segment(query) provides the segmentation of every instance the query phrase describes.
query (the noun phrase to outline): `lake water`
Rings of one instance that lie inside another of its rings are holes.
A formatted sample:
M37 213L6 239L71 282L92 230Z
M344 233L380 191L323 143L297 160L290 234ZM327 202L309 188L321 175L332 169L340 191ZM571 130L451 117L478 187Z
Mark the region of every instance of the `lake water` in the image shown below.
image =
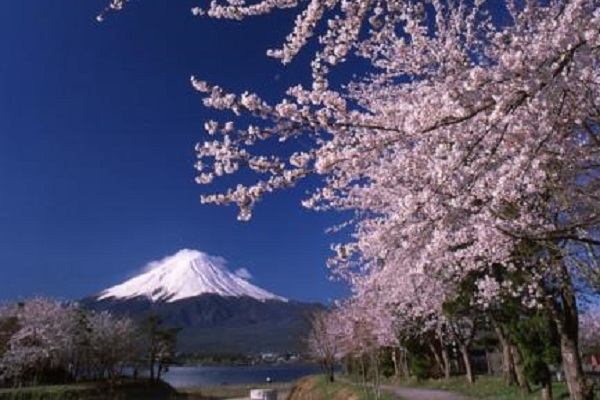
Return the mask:
M265 383L268 377L274 382L289 382L294 381L304 376L320 373L319 367L315 365L263 365L259 366L241 366L237 367L227 366L176 366L170 367L169 371L162 376L163 379L175 388L179 388L205 386L212 386L224 384L232 384Z

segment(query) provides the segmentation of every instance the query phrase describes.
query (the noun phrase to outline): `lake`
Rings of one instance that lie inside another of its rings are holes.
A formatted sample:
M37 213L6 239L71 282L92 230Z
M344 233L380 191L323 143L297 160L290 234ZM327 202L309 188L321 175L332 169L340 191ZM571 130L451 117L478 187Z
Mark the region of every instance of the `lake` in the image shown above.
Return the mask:
M170 367L168 372L163 374L162 379L171 385L176 388L180 388L204 386L212 386L224 384L232 384L265 383L268 377L274 382L289 382L294 381L304 376L320 373L321 371L319 367L315 365L261 365L259 366L174 366Z

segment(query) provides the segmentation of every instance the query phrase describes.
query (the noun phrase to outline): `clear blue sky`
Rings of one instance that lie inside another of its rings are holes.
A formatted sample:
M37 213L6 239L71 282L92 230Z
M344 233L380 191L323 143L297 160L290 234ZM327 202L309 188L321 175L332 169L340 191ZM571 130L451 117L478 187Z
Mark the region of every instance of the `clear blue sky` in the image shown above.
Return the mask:
M0 18L0 253L1 260L0 301L40 294L65 298L80 298L131 277L145 263L184 248L194 248L229 259L232 268L245 267L254 274L254 283L274 292L294 299L326 301L344 295L342 285L328 282L325 264L332 238L323 231L334 223L333 217L305 210L298 204L306 188L278 194L261 203L251 223L237 223L235 209L200 205L199 196L205 188L194 184L194 144L203 139L203 122L210 114L201 106L201 97L190 88L189 75L196 75L235 90L255 90L270 98L277 97L286 86L307 80L309 51L290 67L284 67L264 55L267 48L279 45L291 27L293 13L238 23L194 18L189 11L198 1L141 0L132 2L123 12L111 15L100 25L95 20L96 13L105 6L108 0L68 0L44 1L4 1Z

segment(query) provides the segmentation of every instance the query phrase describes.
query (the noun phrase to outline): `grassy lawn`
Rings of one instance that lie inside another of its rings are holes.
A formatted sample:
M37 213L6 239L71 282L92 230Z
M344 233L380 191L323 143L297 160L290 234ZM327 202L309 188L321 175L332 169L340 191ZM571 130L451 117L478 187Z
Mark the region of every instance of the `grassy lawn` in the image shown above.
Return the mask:
M0 400L114 400L159 400L186 399L187 397L179 395L171 386L162 383L152 384L146 381L139 381L123 380L112 386L105 382L99 382L79 383L64 385L55 385L26 387L15 389L0 389Z
M532 387L533 392L529 394L522 394L516 386L507 386L500 377L482 376L478 376L474 384L468 384L464 377L453 377L447 380L426 380L422 381L412 380L404 380L396 383L402 386L422 387L446 390L462 394L475 399L504 400L532 400L540 398L540 387ZM569 397L565 383L554 383L553 388L554 399L564 399Z
M250 389L265 388L273 388L285 393L289 392L293 383L250 384L240 385L224 385L184 389L178 391L164 383L152 384L146 381L140 381L134 382L125 380L112 387L105 382L94 382L63 385L34 386L15 389L0 389L0 400L176 400L215 400L236 397L245 397L249 395Z
M34 400L41 399L75 399L86 395L94 391L95 385L90 383L85 384L57 385L26 387L18 389L0 389L0 399L30 399Z

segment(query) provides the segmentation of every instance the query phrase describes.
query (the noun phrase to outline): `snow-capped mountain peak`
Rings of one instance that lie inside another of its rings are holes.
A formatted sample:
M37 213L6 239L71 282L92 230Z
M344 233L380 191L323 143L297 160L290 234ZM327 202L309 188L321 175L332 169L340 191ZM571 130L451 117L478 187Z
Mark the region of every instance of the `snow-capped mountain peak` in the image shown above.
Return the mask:
M252 284L247 280L229 271L223 258L212 256L196 250L183 249L174 254L161 260L149 263L141 274L123 283L105 290L98 295L99 300L112 298L123 299L142 296L154 301L162 301L171 302L204 294L214 294L222 296L235 297L248 296L262 301L269 300L287 301L287 299L273 294Z

